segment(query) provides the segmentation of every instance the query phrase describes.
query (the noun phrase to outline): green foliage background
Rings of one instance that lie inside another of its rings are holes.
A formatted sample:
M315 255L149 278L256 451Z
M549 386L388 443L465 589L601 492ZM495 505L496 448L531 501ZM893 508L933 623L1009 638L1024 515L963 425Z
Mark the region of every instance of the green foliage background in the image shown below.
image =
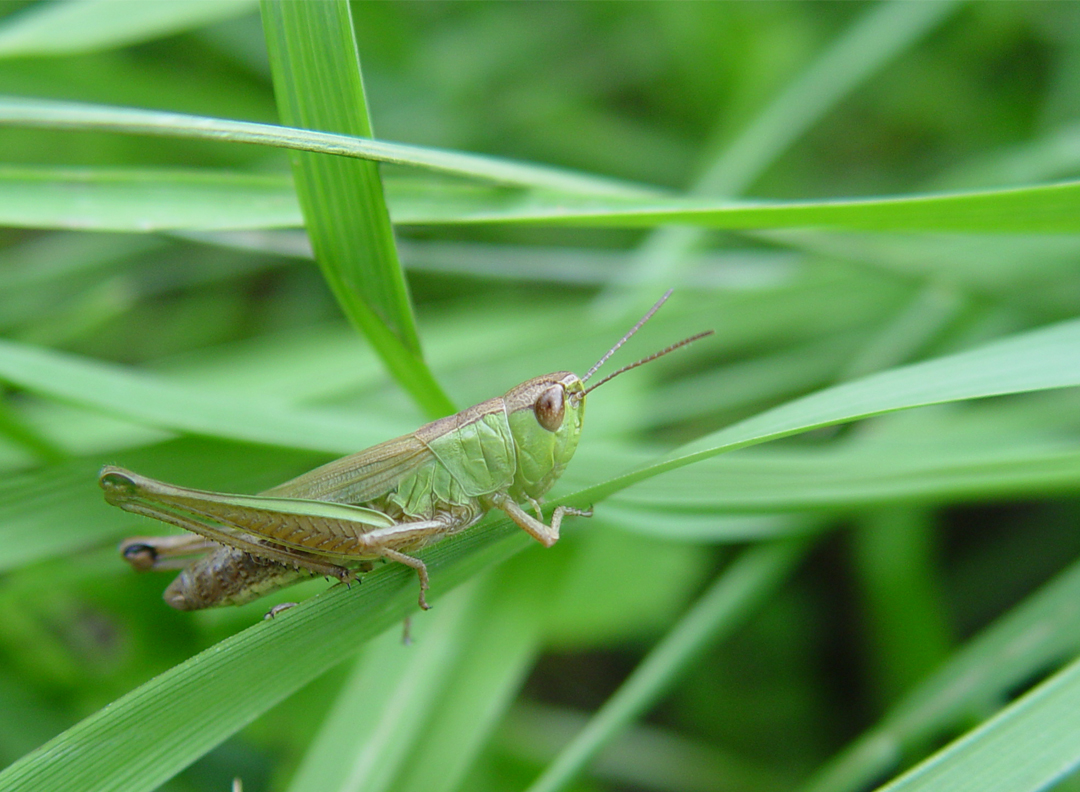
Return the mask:
M0 790L221 790L240 777L246 790L696 790L1071 789L1080 755L1080 442L1080 126L1080 5L1060 3L397 3L78 0L0 5L0 730ZM159 600L168 577L133 574L114 553L120 538L166 530L104 505L95 474L107 462L189 486L251 493L551 370L585 371L667 287L676 295L619 357L625 362L706 328L716 336L619 379L592 395L582 447L551 499L597 509L546 552L496 518L423 553L432 573L431 613L415 614L416 579L407 569L382 566L351 591L316 581L247 607L177 614ZM303 604L263 623L266 607L289 598ZM414 645L402 646L400 620L411 613Z

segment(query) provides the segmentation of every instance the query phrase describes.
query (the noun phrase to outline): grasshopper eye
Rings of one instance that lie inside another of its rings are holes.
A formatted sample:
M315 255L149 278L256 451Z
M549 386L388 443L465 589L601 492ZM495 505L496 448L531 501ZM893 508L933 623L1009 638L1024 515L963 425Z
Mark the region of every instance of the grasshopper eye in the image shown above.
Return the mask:
M546 390L539 396L534 404L534 410L538 423L545 429L551 432L557 431L562 424L564 417L564 407L563 388L560 384Z

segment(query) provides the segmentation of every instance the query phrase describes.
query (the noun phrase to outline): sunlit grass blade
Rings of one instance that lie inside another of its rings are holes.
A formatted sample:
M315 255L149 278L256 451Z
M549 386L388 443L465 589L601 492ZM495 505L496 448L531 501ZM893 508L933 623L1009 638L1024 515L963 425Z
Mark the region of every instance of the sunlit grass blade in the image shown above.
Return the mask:
M383 419L366 421L353 411L347 417L330 413L303 412L285 405L251 398L231 398L223 394L213 394L195 386L157 381L152 375L50 350L0 340L0 379L31 391L147 425L204 435L343 454L386 438L387 422Z

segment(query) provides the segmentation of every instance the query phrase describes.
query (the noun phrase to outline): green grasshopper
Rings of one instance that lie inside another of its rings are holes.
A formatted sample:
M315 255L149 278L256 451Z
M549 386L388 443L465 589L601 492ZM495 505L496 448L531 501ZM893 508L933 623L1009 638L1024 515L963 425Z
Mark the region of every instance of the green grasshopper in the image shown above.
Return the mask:
M543 522L540 500L562 473L579 444L586 394L618 375L710 334L700 333L616 371L588 388L584 384L667 300L670 290L581 378L566 370L533 378L492 399L426 425L413 432L327 464L255 496L202 491L171 485L111 465L102 469L99 480L107 502L122 509L170 523L198 535L130 539L121 544L122 555L137 569L185 568L163 595L170 606L183 611L248 602L316 573L350 582L380 559L401 563L415 570L420 582L419 607L427 609L428 572L424 562L410 553L470 527L493 508L501 510L546 548L557 542L565 515L590 516L592 511L560 506L553 511L550 524ZM518 504L529 503L536 518Z

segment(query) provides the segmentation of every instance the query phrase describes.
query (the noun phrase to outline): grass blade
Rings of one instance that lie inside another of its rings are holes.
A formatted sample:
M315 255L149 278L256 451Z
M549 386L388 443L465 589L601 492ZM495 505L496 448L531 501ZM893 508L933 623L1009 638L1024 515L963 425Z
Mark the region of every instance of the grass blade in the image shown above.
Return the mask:
M254 399L249 396L233 397L184 384L163 382L150 375L46 349L0 340L0 379L37 393L146 425L198 434L258 443L345 454L387 437L388 424L385 419L364 421L355 411L346 415L303 411L267 400Z
M915 196L758 203L676 198L598 198L565 191L509 191L496 187L457 187L441 182L404 184L391 181L387 186L391 218L396 225L486 225L621 228L649 228L669 224L744 231L795 227L882 232L950 232L992 234L1059 234L1080 232L1080 183L1074 182L962 193L938 193ZM0 168L0 221L11 226L138 232L169 230L211 231L297 227L302 222L296 199L284 177L233 171L55 168L8 166ZM927 253L921 250L912 255L927 270ZM932 268L934 272L957 266L953 261ZM896 240L883 240L882 246L897 248ZM484 168L476 168L471 174L483 179ZM407 164L423 167L421 159L413 158ZM798 245L801 236L787 234Z
M474 154L350 137L345 135L265 124L196 116L187 114L8 96L0 98L0 124L35 128L109 131L117 133L200 139L271 146L414 166L452 175L485 179L500 184L549 189L593 196L627 197L655 195L656 191L640 186L555 168Z
M454 412L454 407L424 362L403 274L398 258L377 164L369 161L293 151L291 157L297 192L317 262L349 321L363 332L394 376L432 419ZM348 2L342 1L311 3L288 0L267 0L261 5L279 112L286 124L363 137L372 137Z

